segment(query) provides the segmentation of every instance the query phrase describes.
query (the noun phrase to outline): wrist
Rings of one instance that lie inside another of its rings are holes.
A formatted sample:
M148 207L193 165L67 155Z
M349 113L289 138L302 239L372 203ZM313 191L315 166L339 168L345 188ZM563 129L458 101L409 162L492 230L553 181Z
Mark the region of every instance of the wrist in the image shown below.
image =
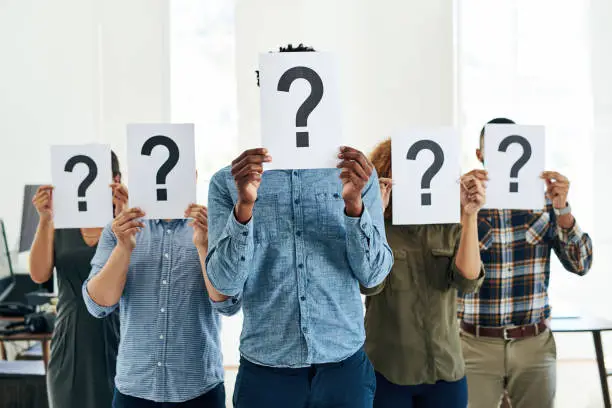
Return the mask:
M39 226L42 230L43 229L53 228L53 221L51 217L45 217L40 217L39 220Z
M239 223L244 224L248 223L252 217L254 203L247 203L239 201L236 205L234 209L234 214L236 219Z
M461 223L476 223L477 221L477 213L472 213L462 212L461 215Z
M121 241L119 241L116 247L116 248L121 254L130 256L134 248L130 243L125 243Z
M345 200L345 214L351 217L360 217L363 212L363 202L360 196L358 199L354 200Z

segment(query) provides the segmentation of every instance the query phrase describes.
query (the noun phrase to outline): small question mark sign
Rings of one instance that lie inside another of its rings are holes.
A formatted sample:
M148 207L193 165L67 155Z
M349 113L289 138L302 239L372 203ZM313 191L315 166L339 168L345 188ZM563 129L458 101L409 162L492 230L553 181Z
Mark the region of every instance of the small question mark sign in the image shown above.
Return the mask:
M510 135L502 140L499 146L498 151L505 153L510 145L514 144L518 144L523 148L523 153L511 168L510 175L511 178L517 178L519 172L531 158L532 150L530 143L526 138L518 135ZM517 181L513 182L510 182L509 189L510 193L517 193L519 185Z
M84 180L79 184L77 193L79 198L78 207L79 212L87 212L87 203L85 200L87 188L88 189L96 178L98 173L98 169L96 163L90 157L83 155L77 155L70 158L66 163L64 169L65 172L72 172L75 166L79 163L85 164L88 168L88 173Z
M428 169L424 173L421 180L421 189L430 189L431 181L440 170L444 162L444 153L441 147L436 142L429 140L421 140L414 143L410 148L407 154L407 160L415 160L420 152L424 150L428 150L432 152L434 156L434 160ZM431 206L431 193L421 193L421 206Z
M296 127L306 127L309 115L312 113L322 99L324 91L323 83L320 77L313 69L301 66L288 69L281 77L278 82L277 91L289 92L292 83L297 79L301 78L307 80L311 86L311 93L301 105L296 114ZM298 131L296 134L296 147L309 147L309 133L306 131Z
M178 146L171 138L161 135L156 135L146 140L141 149L141 155L145 155L150 156L153 150L157 146L165 146L169 153L169 156L159 169L156 176L156 184L161 185L165 184L167 176L178 163L180 155ZM167 189L163 188L157 188L157 201L167 201Z

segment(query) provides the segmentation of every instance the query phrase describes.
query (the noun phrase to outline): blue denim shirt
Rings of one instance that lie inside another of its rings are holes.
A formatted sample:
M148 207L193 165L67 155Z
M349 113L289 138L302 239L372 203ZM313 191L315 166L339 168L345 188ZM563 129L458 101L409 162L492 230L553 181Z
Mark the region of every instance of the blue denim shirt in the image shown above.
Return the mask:
M216 308L225 313L231 313L238 308L229 301L212 305L207 294L198 253L192 241L193 230L185 220L162 221L158 220L144 220L145 226L136 236L136 246L132 253L124 290L119 304L107 308L96 304L87 291L87 282L103 268L116 245L117 239L109 225L104 229L95 255L91 262L92 268L90 276L83 286L83 296L89 312L96 317L105 317L119 306L121 335L115 382L117 389L123 394L158 402L183 402L198 397L224 381L219 333L220 327L220 315L212 309Z
M244 321L240 345L241 355L253 363L277 367L303 367L318 363L338 362L354 354L364 343L363 307L359 286L372 287L382 282L391 269L393 262L392 252L386 241L381 198L377 176L373 175L362 193L365 208L359 219L345 215L340 171L335 169L271 171L264 172L251 220L244 225L237 222L233 211L237 198L237 190L229 168L221 169L212 179L209 188L209 254L207 258L207 272L212 285L243 307Z

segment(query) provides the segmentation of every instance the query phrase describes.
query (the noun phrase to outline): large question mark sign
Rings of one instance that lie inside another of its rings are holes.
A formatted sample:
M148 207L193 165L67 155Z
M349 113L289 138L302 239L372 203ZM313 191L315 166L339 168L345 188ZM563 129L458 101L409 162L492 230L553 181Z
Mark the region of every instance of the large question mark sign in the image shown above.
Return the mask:
M516 135L512 135L507 137L502 140L499 146L498 151L505 153L510 145L514 144L518 144L522 147L523 151L522 155L518 159L511 168L510 175L511 178L517 178L520 170L529 160L532 154L532 149L530 144L528 140L522 136ZM510 182L509 189L510 193L518 193L518 182Z
M87 203L85 200L87 190L96 178L98 173L98 169L96 163L90 157L83 155L77 155L70 158L65 165L64 170L66 172L72 172L77 163L84 163L88 168L88 173L84 180L79 184L77 193L79 198L78 207L79 212L87 212Z
M430 189L431 181L440 170L444 162L444 153L441 147L436 142L429 140L421 140L414 143L410 148L407 154L407 159L412 160L416 160L418 154L424 150L430 150L434 156L434 160L428 169L424 173L421 180L421 189ZM421 206L431 206L431 193L421 193Z
M178 163L180 155L178 146L173 140L166 136L160 135L156 135L147 140L142 147L140 154L150 156L153 149L157 146L163 146L167 148L169 155L167 159L159 169L156 176L156 184L161 185L165 184L167 176L176 165ZM157 188L157 201L167 201L167 189L163 188Z
M299 108L296 114L296 127L306 127L309 116L322 99L324 90L323 83L320 77L314 70L299 65L288 70L283 74L279 80L277 88L278 91L289 92L292 83L297 79L302 78L308 81L311 86L311 93ZM296 134L296 147L309 147L309 136L308 132L302 132L298 131Z

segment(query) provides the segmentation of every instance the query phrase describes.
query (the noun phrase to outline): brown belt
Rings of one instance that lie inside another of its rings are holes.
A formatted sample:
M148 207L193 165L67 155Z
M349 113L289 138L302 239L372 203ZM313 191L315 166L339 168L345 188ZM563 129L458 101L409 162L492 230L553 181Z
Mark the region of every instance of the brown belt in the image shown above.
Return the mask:
M516 339L520 339L537 336L548 329L547 323L543 320L537 323L528 325L512 327L486 327L478 326L461 321L460 326L463 331L478 337L486 337L499 338L507 340Z

